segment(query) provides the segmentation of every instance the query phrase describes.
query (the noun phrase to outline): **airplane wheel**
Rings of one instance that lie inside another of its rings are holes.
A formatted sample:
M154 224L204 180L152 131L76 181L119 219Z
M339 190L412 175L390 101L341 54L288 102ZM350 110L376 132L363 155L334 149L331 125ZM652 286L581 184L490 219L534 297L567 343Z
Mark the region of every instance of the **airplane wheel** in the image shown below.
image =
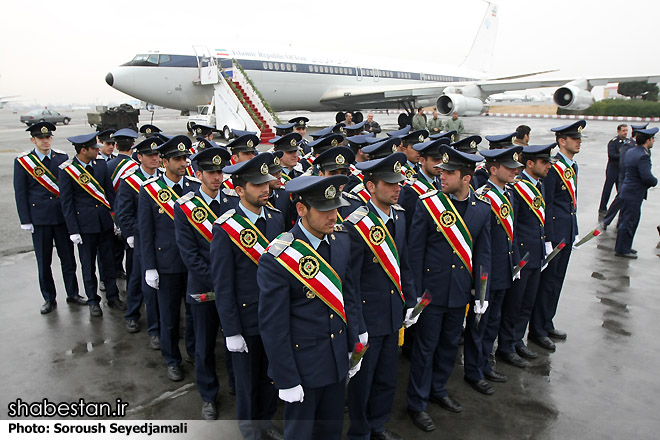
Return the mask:
M192 127L193 123L190 121L189 120L186 124L186 127L189 134L193 134L193 130Z
M400 129L404 128L407 125L411 125L412 121L412 117L405 113L401 113L398 118L398 124Z
M345 113L340 111L341 112L337 112L335 119L336 123L339 123L344 121L345 119Z
M364 119L364 117L362 113L358 111L354 111L356 112L353 112L353 120L355 123L359 123L363 121Z
M222 134L225 140L230 140L231 135L231 131L228 126L224 126L222 132Z

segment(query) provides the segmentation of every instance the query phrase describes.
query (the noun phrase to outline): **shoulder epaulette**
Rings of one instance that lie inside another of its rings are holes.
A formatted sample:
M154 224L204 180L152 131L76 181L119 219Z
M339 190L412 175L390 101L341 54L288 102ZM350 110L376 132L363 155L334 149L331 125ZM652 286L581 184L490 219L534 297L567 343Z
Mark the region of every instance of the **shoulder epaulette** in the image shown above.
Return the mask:
M399 211L405 211L405 210L401 205L397 204L393 204L392 206L391 204L391 208L392 208Z
M347 232L345 229L343 224L335 224L334 229L333 227L333 232Z
M618 136L616 136L612 138L611 141L613 141L617 140Z
M59 168L63 170L72 164L72 159L70 159L66 161L59 165Z
M18 157L18 158L26 156L32 152L32 150L28 150L23 152L16 156Z
M233 197L238 197L238 195L234 189L224 188L222 188L222 191L225 195Z
M349 199L359 201L361 202L361 199L357 196L349 192L345 192L345 191L341 193L343 196Z
M271 243L268 247L268 253L274 256L274 257L278 257L283 251L291 245L295 238L291 232L285 232L280 235L274 240Z
M187 202L193 199L194 197L194 192L192 191L189 192L183 195L177 199L177 203L182 204Z
M67 154L67 153L61 150L56 149L52 148L51 147L51 151L57 154Z
M185 176L187 179L193 182L201 184L201 181L198 179L194 177L190 176Z
M486 184L476 190L475 193L475 194L479 195L483 195L485 194L492 189Z
M274 206L265 205L266 208L272 211L279 213L281 213L281 209L280 211L279 209L274 207Z
M144 181L143 184L143 186L154 182L158 180L159 178L159 176L154 176L156 177L153 177Z
M419 197L420 199L424 199L429 197L434 196L438 193L438 190L433 190L424 194Z
M121 177L121 179L124 179L129 176L133 174L137 171L138 171L139 167L132 167L125 171Z
M475 193L475 197L479 200L490 205L491 202L490 201L488 198L480 194Z
M235 214L236 210L234 209L230 209L224 213L219 217L218 217L214 223L219 224L219 225L224 223Z
M363 183L359 183L352 188L350 192L354 194L356 194L361 191L365 189L365 188Z
M366 206L360 206L347 217L345 221L347 221L351 223L356 224L359 222L368 214L369 210Z
M313 172L313 166L311 166L301 175L304 176L311 176Z

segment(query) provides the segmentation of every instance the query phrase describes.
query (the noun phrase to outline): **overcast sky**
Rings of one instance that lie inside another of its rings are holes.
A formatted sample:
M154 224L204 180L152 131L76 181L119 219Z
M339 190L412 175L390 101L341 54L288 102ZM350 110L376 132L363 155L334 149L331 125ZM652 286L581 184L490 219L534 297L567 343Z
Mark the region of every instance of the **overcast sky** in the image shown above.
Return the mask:
M140 51L189 47L195 44L216 48L246 47L257 48L265 44L287 51L345 53L354 59L364 54L403 61L421 60L458 65L468 52L487 7L483 0L361 1L210 1L206 2L113 0L108 2L33 0L28 3L2 0L0 34L0 96L19 95L25 104L109 103L131 99L108 86L104 80L105 74L114 67L129 60ZM495 47L493 73L502 75L560 67L562 75L610 75L660 73L660 60L657 49L660 3L646 0L611 1L571 0L499 0L499 31ZM645 19L633 19L633 14L642 15Z

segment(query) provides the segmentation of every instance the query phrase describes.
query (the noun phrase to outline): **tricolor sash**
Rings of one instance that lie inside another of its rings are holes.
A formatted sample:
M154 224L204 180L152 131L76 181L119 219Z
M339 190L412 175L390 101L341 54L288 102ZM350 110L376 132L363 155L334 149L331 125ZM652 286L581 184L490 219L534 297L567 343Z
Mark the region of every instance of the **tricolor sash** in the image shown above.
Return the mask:
M139 194L140 189L143 184L147 179L142 173L139 169L125 177L123 177L124 181L129 184L130 187L134 189Z
M350 192L354 194L360 198L363 202L365 205L371 198L371 196L364 186L363 184L359 184L352 188Z
M560 177L563 183L569 191L575 209L577 210L576 191L577 193L577 177L575 172L573 168L567 165L563 157L561 157L558 161L554 163L553 167Z
M292 179L289 175L282 171L280 181L282 187L284 187L288 181Z
M406 178L407 179L411 179L415 176L416 172L408 163L405 163L401 168L401 172Z
M93 176L88 173L82 165L75 161L72 161L63 168L86 192L109 209L112 209L106 197L104 189L96 180Z
M298 238L282 251L275 259L299 281L324 302L327 306L338 314L346 324L347 323L344 307L341 279L330 265L308 244Z
M213 224L217 219L217 217L203 199L198 196L190 198L190 197L183 196L178 200L182 210L193 227L209 242L211 242L213 238Z
M31 176L39 183L58 197L60 196L58 181L52 172L39 160L37 155L33 153L29 153L29 154L19 157L18 161Z
M193 167L192 166L192 162L188 161L191 163L188 166L187 164L186 171L187 175L191 177L195 177L195 171ZM190 149L190 155L192 155L196 153L196 149L193 145Z
M230 175L225 175L224 179L222 183L223 187L231 190L235 189L235 188L231 179Z
M360 183L364 183L363 182L364 177L362 172L353 164L351 164L349 168L351 174L359 179Z
M402 293L400 271L400 262L397 248L389 231L379 216L369 210L355 225L356 229L367 245L376 257L385 272L397 288L402 300L405 304L405 299ZM365 206L358 209L368 209ZM350 216L347 220L351 220Z
M520 180L516 181L513 186L516 191L538 218L543 226L545 223L545 202L538 188L530 182L521 178Z
M215 221L229 236L236 246L256 264L268 246L269 242L259 229L247 218L237 213L235 209L228 211Z
M127 158L121 160L117 167L115 169L112 175L112 182L115 192L118 190L121 179L126 173L128 171L139 166L137 162L132 159L127 157Z
M436 189L434 185L424 179L415 179L407 184L420 196Z
M170 188L167 185L162 179L158 178L144 185L144 187L147 192L161 209L163 211L173 220L174 218L174 205L177 199L179 198L175 192Z
M513 233L514 215L511 203L507 197L495 189L484 191L480 193L490 200L491 209L498 219L505 231L510 241L513 241Z
M469 270L473 276L472 257L473 244L471 235L461 216L457 211L450 199L443 193L439 191L430 193L420 198L436 224L437 230L443 234L453 249Z

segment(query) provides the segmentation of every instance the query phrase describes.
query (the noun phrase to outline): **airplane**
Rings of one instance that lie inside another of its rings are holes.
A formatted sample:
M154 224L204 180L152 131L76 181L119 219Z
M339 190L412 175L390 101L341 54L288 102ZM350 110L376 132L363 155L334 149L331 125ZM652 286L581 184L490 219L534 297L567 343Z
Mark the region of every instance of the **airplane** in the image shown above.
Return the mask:
M382 67L370 67L325 55L309 56L302 54L239 49L216 49L215 53L195 47L188 53L173 53L153 52L137 55L130 61L117 67L107 74L105 80L108 85L138 99L165 107L181 110L183 114L197 110L199 105L208 104L213 94L213 85L201 85L200 74L212 56L223 69L231 67L233 59L237 60L274 111L337 111L337 122L344 120L344 111L352 111L354 122L364 119L359 109L403 109L407 112L399 115L399 124L404 125L418 107L435 106L440 114L447 116L454 112L467 116L482 114L488 110L487 99L491 95L508 91L558 86L552 97L558 107L573 110L587 109L595 101L591 91L593 87L619 82L636 81L660 82L660 74L611 77L539 79L538 75L556 70L523 73L504 77L489 77L487 71L491 63L498 23L498 4L487 2L488 6L468 54L460 66L436 66L433 70L397 69Z

